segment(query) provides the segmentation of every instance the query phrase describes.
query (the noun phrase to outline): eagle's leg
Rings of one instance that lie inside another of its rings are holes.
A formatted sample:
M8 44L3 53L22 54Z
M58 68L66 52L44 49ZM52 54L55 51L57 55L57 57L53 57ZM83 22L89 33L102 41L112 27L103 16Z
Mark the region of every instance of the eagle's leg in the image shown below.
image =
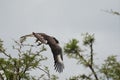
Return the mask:
M36 45L39 46L42 44L39 40L40 39L36 39L35 43L39 43Z
M39 40L37 38L35 42L38 42Z

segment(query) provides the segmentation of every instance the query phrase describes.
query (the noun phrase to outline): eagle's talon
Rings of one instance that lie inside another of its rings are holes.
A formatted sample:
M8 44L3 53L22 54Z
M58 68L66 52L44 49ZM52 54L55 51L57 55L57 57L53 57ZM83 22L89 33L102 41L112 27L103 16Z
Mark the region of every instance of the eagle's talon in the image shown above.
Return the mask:
M39 46L43 43L38 43L37 46Z

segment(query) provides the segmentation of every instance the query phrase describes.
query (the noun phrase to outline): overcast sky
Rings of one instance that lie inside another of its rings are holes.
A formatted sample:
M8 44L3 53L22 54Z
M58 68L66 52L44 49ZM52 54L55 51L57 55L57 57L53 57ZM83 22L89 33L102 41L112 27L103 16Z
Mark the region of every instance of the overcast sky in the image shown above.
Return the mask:
M19 39L20 36L34 32L43 32L56 37L59 41L63 44L69 41L70 39L75 38L79 39L82 43L81 37L81 33L89 32L90 33L94 33L95 35L96 42L95 43L95 52L99 59L101 60L106 56L113 54L116 54L120 56L120 16L115 15L104 12L103 10L112 10L120 12L120 0L0 0L0 36L4 41L8 48L12 45L12 39ZM60 76L62 79L76 73L80 73L83 71L78 71L80 67L76 66L70 66L75 64L72 60L65 57L64 61L66 66L65 65L65 70ZM52 57L51 54L50 57Z

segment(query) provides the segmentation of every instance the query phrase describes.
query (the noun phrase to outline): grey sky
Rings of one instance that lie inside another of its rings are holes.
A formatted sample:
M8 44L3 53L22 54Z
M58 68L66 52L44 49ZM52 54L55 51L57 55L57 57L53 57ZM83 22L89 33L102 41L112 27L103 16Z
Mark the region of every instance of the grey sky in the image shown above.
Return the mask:
M46 33L54 36L63 44L69 41L70 39L75 38L80 39L81 42L81 33L89 32L90 33L95 33L96 42L95 43L95 51L100 59L106 57L103 55L118 54L119 56L120 50L120 36L119 38L120 32L120 16L110 14L102 11L103 10L108 10L112 9L116 11L120 12L120 0L0 0L0 38L2 38L5 42L5 43L9 45L9 48L11 44L12 46L12 39L17 39L21 36L33 32L44 32ZM80 73L81 71L80 72L76 72L80 68L77 66L71 66L73 70L72 71L70 67L66 67L75 64L74 62L70 60L65 57L64 63L65 61L66 68L63 74L60 74L61 77L66 77L76 73ZM52 57L51 54L50 57Z

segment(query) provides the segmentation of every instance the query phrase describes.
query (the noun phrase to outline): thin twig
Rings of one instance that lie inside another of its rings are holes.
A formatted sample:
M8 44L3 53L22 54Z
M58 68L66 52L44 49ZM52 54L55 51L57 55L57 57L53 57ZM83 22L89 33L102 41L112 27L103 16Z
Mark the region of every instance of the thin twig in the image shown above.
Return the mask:
M36 67L39 69L44 72L48 75L49 80L52 79L50 77L50 73L39 67Z
M1 50L1 51L3 54L11 59L12 57L5 52L5 50Z

